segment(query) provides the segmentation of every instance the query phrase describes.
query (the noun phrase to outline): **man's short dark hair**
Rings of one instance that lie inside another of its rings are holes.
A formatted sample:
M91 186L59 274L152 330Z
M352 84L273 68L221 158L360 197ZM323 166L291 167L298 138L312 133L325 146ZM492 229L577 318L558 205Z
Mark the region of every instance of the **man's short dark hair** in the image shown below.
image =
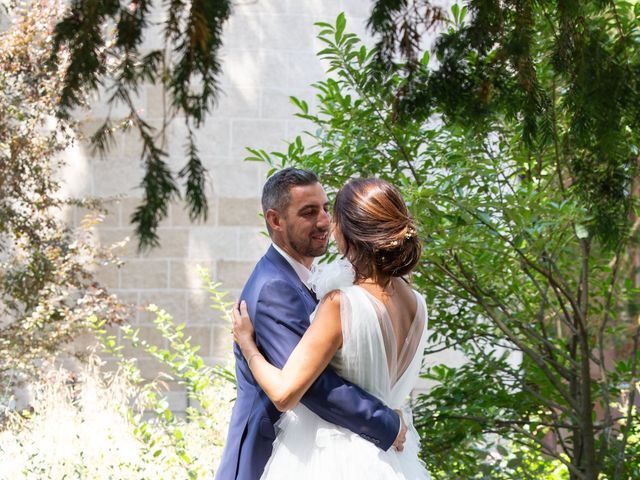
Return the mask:
M288 207L290 202L290 189L296 186L305 186L314 184L319 182L318 177L312 171L290 167L278 171L268 179L263 188L262 195L262 209L265 216L268 209L272 209L284 213Z

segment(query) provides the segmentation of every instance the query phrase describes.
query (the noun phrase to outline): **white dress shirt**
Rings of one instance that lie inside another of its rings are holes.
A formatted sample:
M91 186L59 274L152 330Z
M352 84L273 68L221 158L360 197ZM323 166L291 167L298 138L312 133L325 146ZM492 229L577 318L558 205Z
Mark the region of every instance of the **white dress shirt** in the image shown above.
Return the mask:
M311 271L304 265L289 255L284 250L274 243L272 244L275 250L284 257L286 261L290 264L302 282L308 289L311 289L309 282L311 274Z

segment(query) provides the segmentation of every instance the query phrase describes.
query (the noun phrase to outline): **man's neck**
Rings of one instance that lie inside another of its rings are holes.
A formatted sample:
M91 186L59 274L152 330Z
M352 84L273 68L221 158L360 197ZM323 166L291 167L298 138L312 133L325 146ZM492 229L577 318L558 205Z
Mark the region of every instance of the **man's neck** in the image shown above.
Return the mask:
M306 267L307 269L311 268L314 259L311 257L303 257L289 246L281 242L273 241L273 243L277 246L294 260Z

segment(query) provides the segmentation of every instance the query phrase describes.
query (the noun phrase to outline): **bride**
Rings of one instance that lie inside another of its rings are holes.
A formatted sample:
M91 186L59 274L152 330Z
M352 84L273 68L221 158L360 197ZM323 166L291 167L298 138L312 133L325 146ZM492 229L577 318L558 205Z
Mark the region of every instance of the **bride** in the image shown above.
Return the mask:
M342 259L314 272L312 279L317 296L323 298L311 318L313 322L281 370L267 362L255 344L253 328L244 301L233 311L233 334L257 382L280 411L286 412L279 421L273 451L261 479L275 479L332 480L365 478L375 480L405 479L410 480L429 479L430 475L418 457L419 437L412 423L407 400L417 381L426 340L426 306L423 297L410 287L404 278L418 263L421 250L414 223L398 190L384 180L369 178L349 181L337 194L333 213L334 235ZM298 402L329 363L344 378L358 385L394 409L401 410L409 428L403 450L382 451L360 436L324 420Z

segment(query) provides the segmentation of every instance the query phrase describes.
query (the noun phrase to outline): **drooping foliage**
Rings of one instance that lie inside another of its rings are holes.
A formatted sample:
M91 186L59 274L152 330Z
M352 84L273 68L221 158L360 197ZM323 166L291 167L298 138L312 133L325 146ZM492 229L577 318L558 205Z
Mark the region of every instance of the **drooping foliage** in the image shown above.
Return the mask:
M630 182L629 164L637 153L629 150L629 131L638 128L638 66L636 20L638 4L632 1L574 0L471 0L463 6L454 6L454 20L458 26L439 35L436 53L441 66L435 71L422 68L424 36L447 22L444 10L429 0L378 0L373 3L369 25L379 39L377 59L388 69L400 58L410 79L397 94L398 111L410 116L429 116L434 109L449 119L486 132L493 120L503 116L523 122L523 140L533 147L557 141L555 147L570 157L568 182L578 183L585 202L590 204L593 217L589 224L611 247L621 233L630 207L625 194ZM129 3L112 0L80 0L72 3L70 9L56 29L53 62L68 54L70 60L61 97L61 114L83 103L81 92L103 90L110 105L122 104L130 111L127 119L107 119L93 138L99 150L110 146L115 122L138 131L143 141L142 159L147 173L142 182L144 201L133 217L141 247L157 245L156 227L166 214L169 201L181 193L177 180L167 166L162 140L167 123L176 116L184 117L189 132L185 152L188 161L178 175L183 181L192 219L208 214L205 195L206 171L199 159L193 136L194 129L202 125L218 94L219 49L222 44L222 26L231 13L230 0L196 1L192 2L170 1L161 7L147 0ZM160 84L166 89L169 106L162 125L152 126L136 111L135 96L146 83ZM161 28L162 48L145 49L144 38ZM567 116L566 129L554 133L554 115Z
M146 169L142 182L143 202L132 215L141 248L158 245L156 230L160 221L167 215L169 202L182 194L177 180L182 180L191 219L206 218L208 210L205 192L206 170L200 160L193 132L201 126L214 105L219 92L218 79L221 70L219 52L222 42L222 28L231 11L231 2L227 0L169 1L162 5L146 0L127 2L116 0L79 0L72 3L56 26L50 61L54 65L67 58L59 103L59 115L64 118L76 107L85 105L86 94L102 92L109 107L123 106L128 113L125 118L113 118L109 115L91 138L97 151L104 151L113 143L115 127L137 131L143 143L141 159ZM185 143L186 163L176 176L168 166L163 140L167 126L178 116L184 120L188 133ZM167 100L162 125L153 125L145 119L136 103L137 94L148 84L161 85ZM161 47L150 49L145 40L161 31Z

